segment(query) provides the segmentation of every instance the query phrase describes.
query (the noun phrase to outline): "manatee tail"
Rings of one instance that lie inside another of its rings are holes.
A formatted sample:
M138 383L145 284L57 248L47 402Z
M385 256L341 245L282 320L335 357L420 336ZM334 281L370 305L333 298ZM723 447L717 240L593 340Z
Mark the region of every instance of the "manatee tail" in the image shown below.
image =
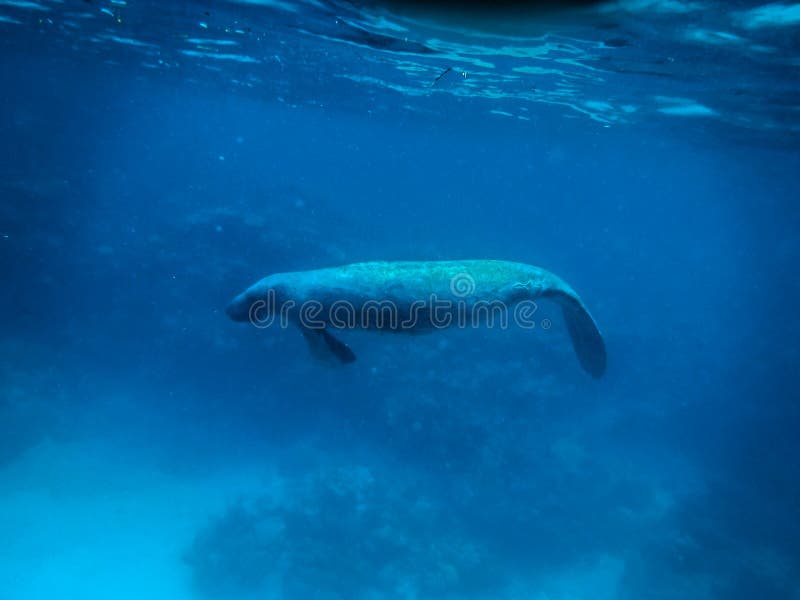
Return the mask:
M560 305L573 346L581 365L585 371L595 378L601 377L605 373L607 360L604 340L593 318L583 303L574 291L568 286L563 283L543 294Z

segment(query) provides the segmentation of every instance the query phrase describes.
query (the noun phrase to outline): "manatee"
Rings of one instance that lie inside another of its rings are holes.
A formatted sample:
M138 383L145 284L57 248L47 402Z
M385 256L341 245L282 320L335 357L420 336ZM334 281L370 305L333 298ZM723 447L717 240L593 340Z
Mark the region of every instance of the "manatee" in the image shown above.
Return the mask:
M601 377L606 370L606 353L604 340L594 320L581 299L565 281L544 269L523 263L494 260L463 260L459 261L382 261L358 263L329 268L272 274L255 283L233 299L226 310L231 319L263 327L276 322L299 327L314 355L341 363L352 363L356 358L353 350L330 332L337 329L363 329L412 334L424 333L453 326L484 325L511 314L517 319L517 309L530 305L535 311L534 299L545 298L560 305L569 335L581 366L595 378Z

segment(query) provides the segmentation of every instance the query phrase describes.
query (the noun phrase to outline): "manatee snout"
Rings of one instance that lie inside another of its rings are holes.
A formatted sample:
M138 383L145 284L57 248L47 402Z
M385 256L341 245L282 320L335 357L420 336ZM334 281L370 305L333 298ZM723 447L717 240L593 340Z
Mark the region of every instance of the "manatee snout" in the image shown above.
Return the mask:
M228 305L225 310L226 314L234 321L241 322L263 323L273 312L274 295L271 292L272 288L270 284L270 280L266 279L257 283L236 296Z
M226 314L234 321L239 322L243 322L249 320L249 315L251 303L245 298L245 294L241 294L237 296L229 303L225 309Z

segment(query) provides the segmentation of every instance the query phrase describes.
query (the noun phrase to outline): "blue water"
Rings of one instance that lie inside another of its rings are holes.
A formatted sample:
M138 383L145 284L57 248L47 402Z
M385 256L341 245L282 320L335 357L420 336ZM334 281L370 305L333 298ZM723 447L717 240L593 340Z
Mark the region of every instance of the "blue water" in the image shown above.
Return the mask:
M91 0L0 1L0 599L464 599L800 599L800 351L800 279L800 4L678 0L618 0L563 12L466 15L452 8L285 0L213 3ZM454 329L421 336L342 332L359 360L342 368L318 363L295 328L258 329L229 321L223 309L234 295L267 274L371 260L440 260L493 257L539 265L562 276L578 291L602 329L609 355L606 376L594 380L579 368L559 314L541 302L552 329Z

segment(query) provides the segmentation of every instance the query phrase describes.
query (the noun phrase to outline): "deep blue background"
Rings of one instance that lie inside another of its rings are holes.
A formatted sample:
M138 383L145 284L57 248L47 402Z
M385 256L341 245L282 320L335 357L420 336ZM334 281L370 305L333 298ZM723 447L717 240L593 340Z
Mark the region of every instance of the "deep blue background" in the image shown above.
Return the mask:
M143 76L88 59L70 59L30 50L0 60L0 316L6 399L0 401L0 468L7 468L45 440L97 440L157 457L157 467L175 478L262 460L295 480L332 465L367 465L376 481L409 486L406 505L426 496L452 519L440 534L410 520L402 552L453 533L484 549L482 567L463 568L459 586L420 588L437 597L495 597L517 576L545 576L613 555L623 561L609 598L793 598L798 588L798 333L798 154L791 146L742 142L743 135L693 119L606 128L587 119L555 118L548 112L526 124L468 111L459 116L357 111L327 102L300 106L218 86ZM360 360L348 370L329 370L312 362L296 331L258 331L229 322L221 309L234 294L265 274L362 260L484 258L531 262L560 274L582 294L608 339L609 370L598 382L582 374L559 325L550 332L448 332L417 338L347 335ZM385 581L362 583L336 566L334 557L390 521L397 527L410 518L397 504L374 499L377 523L357 520L302 531L303 545L290 537L267 557L239 542L236 527L211 521L181 543L195 551L174 561L193 578L196 593L246 595L266 584L261 576L285 568L292 579L302 572L322 598L345 579L344 597L358 597L373 588L391 598L399 593ZM324 560L305 571L275 566L272 553L294 555L316 545ZM395 560L366 550L353 554L368 573ZM213 550L230 558L213 569L199 557ZM489 584L465 576L485 571ZM253 508L243 529L261 514ZM310 598L301 588L284 594ZM550 597L570 597L555 586ZM324 511L346 511L321 502Z

